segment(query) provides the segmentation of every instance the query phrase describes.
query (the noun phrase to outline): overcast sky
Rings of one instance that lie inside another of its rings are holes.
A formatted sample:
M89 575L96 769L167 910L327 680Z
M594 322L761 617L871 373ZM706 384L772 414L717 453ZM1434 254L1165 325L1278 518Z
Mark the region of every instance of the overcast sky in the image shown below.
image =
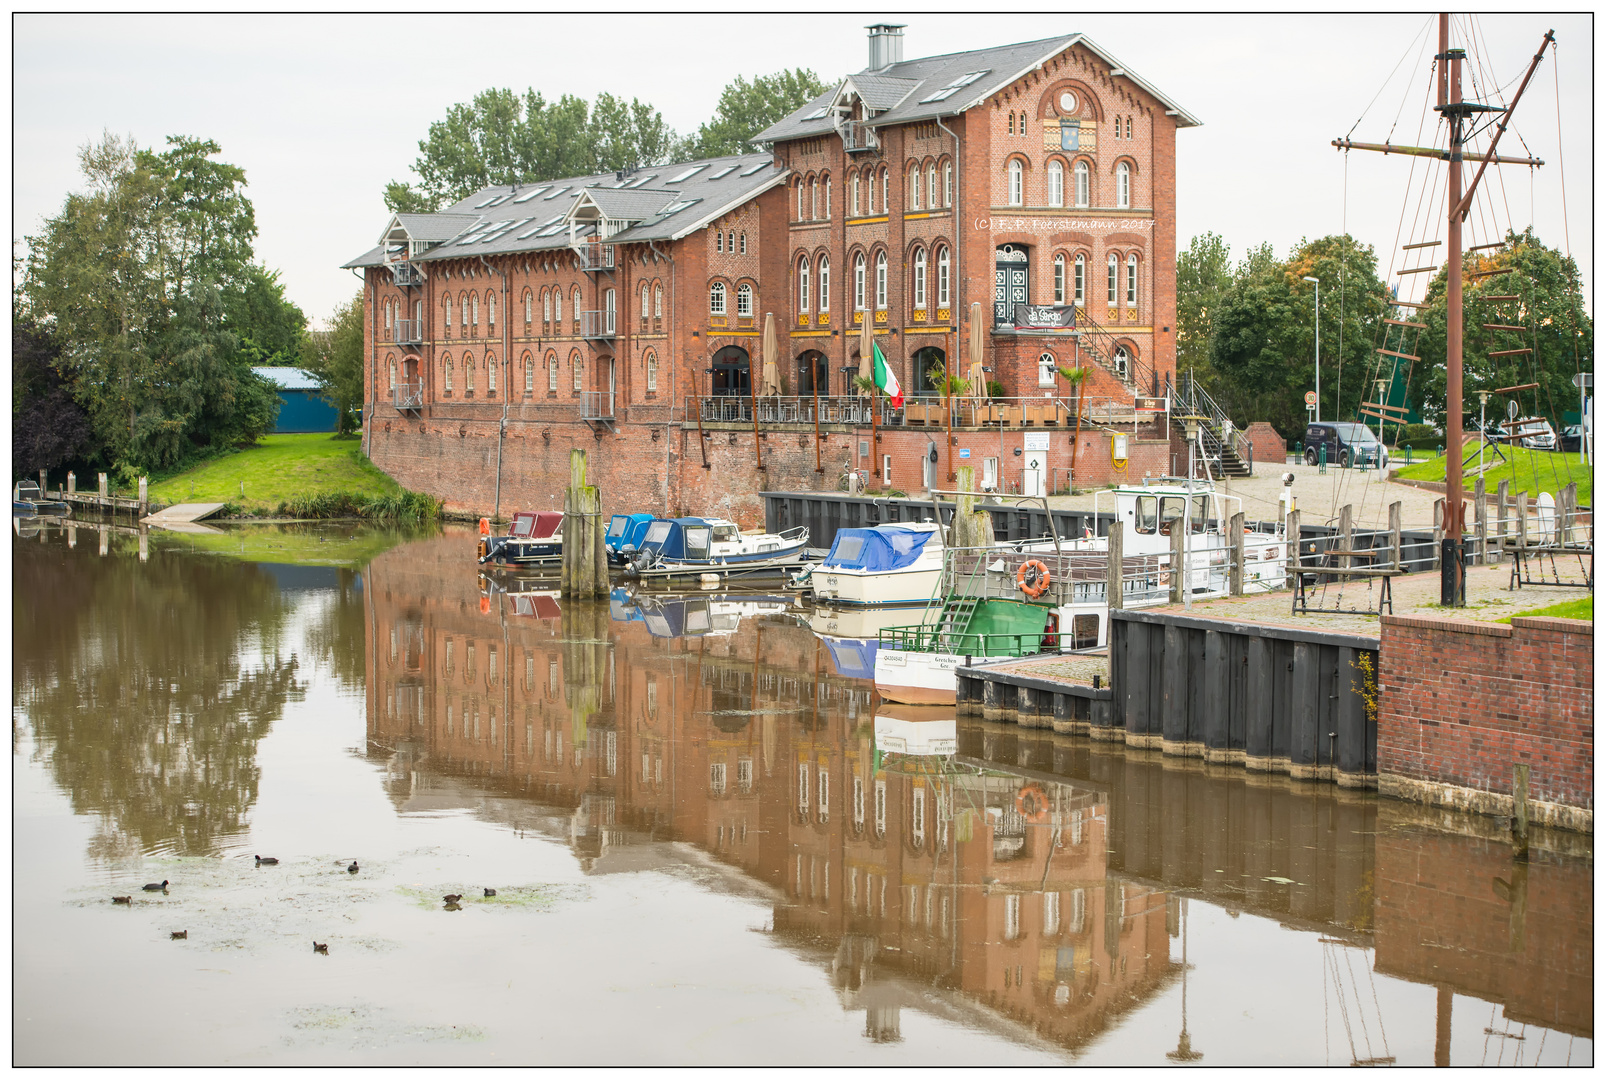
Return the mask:
M727 81L802 65L830 81L865 67L867 22L905 22L905 57L913 58L1079 31L1204 122L1178 134L1178 244L1213 230L1238 254L1266 240L1283 256L1300 239L1348 230L1375 248L1384 271L1406 241L1443 237L1442 222L1417 213L1425 167L1408 158L1353 151L1348 166L1329 140L1417 142L1437 25L1429 16L896 16L577 16L297 15L225 16L14 15L14 240L33 234L80 183L76 150L106 129L158 148L169 133L209 137L222 145L222 159L245 168L259 228L257 257L282 273L289 296L316 320L355 293L359 282L338 266L372 247L387 218L381 197L387 180L410 178L418 142L449 107L492 85L591 98L604 91L653 103L677 131L687 134L710 116ZM1478 15L1471 23L1483 69L1508 99L1547 29L1556 29L1560 54L1547 53L1500 148L1503 155L1534 154L1547 162L1531 183L1528 168L1507 167L1472 220L1472 245L1533 223L1544 242L1576 256L1592 301L1593 20L1590 15ZM1432 144L1432 114L1420 138ZM1568 229L1563 229L1563 163Z

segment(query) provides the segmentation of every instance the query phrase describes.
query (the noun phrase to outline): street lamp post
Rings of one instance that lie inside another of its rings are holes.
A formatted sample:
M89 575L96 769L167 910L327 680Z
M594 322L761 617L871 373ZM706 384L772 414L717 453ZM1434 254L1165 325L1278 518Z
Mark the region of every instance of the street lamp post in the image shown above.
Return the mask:
M1315 391L1317 396L1315 408L1315 422L1320 422L1320 374L1319 297L1320 283L1318 278L1304 275L1303 280L1315 284Z
M1193 477L1195 466L1195 449L1199 428L1199 418L1192 416L1184 417L1184 425L1189 447L1189 462L1186 484L1187 493L1184 513L1180 523L1183 529L1183 553L1181 569L1185 610L1191 610L1191 582L1189 572L1191 568L1191 518L1193 511Z

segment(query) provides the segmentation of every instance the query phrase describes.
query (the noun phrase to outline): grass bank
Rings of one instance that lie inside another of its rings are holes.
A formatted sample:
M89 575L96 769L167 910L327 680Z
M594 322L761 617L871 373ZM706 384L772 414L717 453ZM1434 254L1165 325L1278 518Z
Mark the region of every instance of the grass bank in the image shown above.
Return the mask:
M407 491L365 458L356 439L336 439L327 433L267 435L256 446L206 462L151 486L150 498L168 505L184 502L225 502L228 515L258 517L280 515L302 518L361 517L382 521L433 520L439 516L439 502L425 495Z
M1493 494L1501 480L1510 480L1512 495L1526 491L1534 498L1541 492L1556 493L1568 483L1574 481L1578 483L1579 505L1592 507L1592 473L1580 454L1532 450L1519 447L1503 447L1502 451L1508 460L1483 473L1487 490ZM1444 483L1448 458L1440 456L1394 470L1399 479ZM1469 491L1475 479L1469 475L1465 480Z
M1501 623L1510 624L1513 617L1550 617L1586 620L1593 622L1593 606L1592 596L1563 602L1518 613L1512 616L1501 619Z
M216 534L160 533L162 544L226 556L243 561L318 566L364 567L378 555L417 534L381 526L305 522L232 525Z

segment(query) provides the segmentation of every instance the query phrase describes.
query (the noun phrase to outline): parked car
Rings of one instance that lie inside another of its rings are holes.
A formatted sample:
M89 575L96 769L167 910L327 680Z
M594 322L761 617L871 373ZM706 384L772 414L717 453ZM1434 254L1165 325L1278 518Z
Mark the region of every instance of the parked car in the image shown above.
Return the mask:
M1581 452L1582 430L1581 425L1574 424L1564 427L1559 438L1558 448L1565 452Z
M1388 450L1377 438L1376 434L1364 425L1356 423L1323 423L1308 424L1304 439L1306 464L1313 465L1319 462L1319 448L1325 444L1327 448L1326 461L1348 469L1353 465L1375 465L1387 469L1389 462Z
M1554 430L1548 420L1542 417L1530 416L1500 422L1500 437L1509 442L1515 442L1525 448L1552 451L1558 447Z

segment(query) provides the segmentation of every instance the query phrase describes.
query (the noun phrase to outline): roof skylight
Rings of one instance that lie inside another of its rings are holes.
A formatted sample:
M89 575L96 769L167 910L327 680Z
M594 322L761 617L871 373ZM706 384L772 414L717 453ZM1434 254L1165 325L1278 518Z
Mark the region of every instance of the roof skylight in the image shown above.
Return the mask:
M560 186L553 189L550 194L546 195L544 201L548 201L558 196L568 189L564 186Z
M737 166L734 164L726 166L711 174L706 178L710 180L721 178L735 170Z
M742 171L740 176L745 177L750 176L770 166L771 162L766 160L755 164Z
M544 186L533 189L526 193L515 198L512 202L521 204L530 201L548 189Z
M988 73L989 69L980 71L968 72L956 78L926 97L919 100L921 104L944 100L951 96L960 89L976 81Z
M706 168L706 164L699 164L688 169L665 182L668 183L678 183L686 180Z
M649 174L637 178L624 185L629 188L637 188L656 178L657 174Z

